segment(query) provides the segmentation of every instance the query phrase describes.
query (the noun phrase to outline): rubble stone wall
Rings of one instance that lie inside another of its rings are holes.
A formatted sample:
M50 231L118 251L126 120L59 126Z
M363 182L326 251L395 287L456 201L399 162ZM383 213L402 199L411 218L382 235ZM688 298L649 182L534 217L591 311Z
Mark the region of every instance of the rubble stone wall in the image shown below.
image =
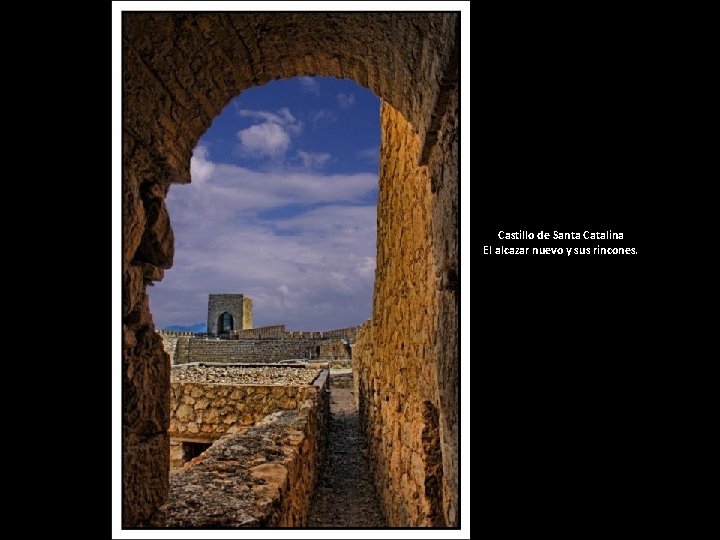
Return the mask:
M174 358L174 364L199 362L242 363L275 363L282 360L304 358L308 358L310 354L317 356L314 352L316 344L314 340L307 339L289 340L253 340L249 339L237 340L226 340L194 338L190 338L187 343L187 349L181 352L177 349Z
M457 252L456 243L457 193L457 107L450 104L439 127L438 139L445 147L439 159L431 154L431 166L418 166L414 160L420 140L402 115L384 103L381 111L382 146L378 211L377 266L372 318L358 332L353 355L356 394L363 428L368 438L371 466L378 492L383 501L389 523L393 526L451 526L457 523L457 390L458 356L456 336L457 326Z
M256 423L268 414L281 410L297 410L318 391L314 386L301 387L295 386L243 385L189 382L173 382L171 386L170 426L168 433L171 437L185 440L212 441L222 436L230 427L238 424L247 426Z
M319 360L351 360L351 350L349 344L346 344L344 340L340 339L333 339L322 342L319 346Z
M306 527L311 497L317 482L319 467L324 458L326 443L326 426L329 413L328 372L324 370L316 381L300 395L296 395L299 407L293 410L282 410L271 413L253 426L235 426L234 432L226 434L219 439L186 469L171 476L168 505L154 525L174 527Z

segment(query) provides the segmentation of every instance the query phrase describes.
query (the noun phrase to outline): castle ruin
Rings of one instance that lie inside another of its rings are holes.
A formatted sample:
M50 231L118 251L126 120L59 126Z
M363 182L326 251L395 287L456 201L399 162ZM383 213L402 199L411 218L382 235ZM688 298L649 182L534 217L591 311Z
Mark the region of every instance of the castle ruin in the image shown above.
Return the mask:
M242 294L210 294L208 301L208 334L162 330L158 332L163 341L163 347L168 354L172 365L197 363L248 364L269 364L292 360L301 361L317 360L344 364L349 366L352 358L352 351L359 326L323 331L286 331L284 324L252 328L252 300ZM235 321L243 321L243 328L235 328ZM210 321L217 323L211 328Z
M390 527L459 526L459 328L458 189L460 16L457 12L428 13L374 13L126 12L122 14L122 232L122 492L122 526L134 528L156 524L170 498L169 435L173 367L154 326L146 289L173 265L175 240L165 201L170 185L189 183L191 152L216 115L239 93L275 79L317 75L353 79L382 98L376 270L372 316L357 335L353 353L355 393L372 467L372 477ZM276 479L280 490L289 485L282 468L270 462L252 473L238 467L226 474L197 479L206 491L197 497L243 487L236 483L252 474ZM244 444L216 442L210 450L208 464L187 473L200 475L212 462L218 467L234 467L240 459L232 457ZM226 506L218 505L215 525L232 516L232 527L251 522L239 505L234 513ZM296 433L266 433L277 456L285 455L281 441L298 441L305 430L295 428ZM245 310L238 320L231 312L233 330L245 330ZM310 442L301 442L298 452L314 455ZM275 426L291 426L290 410ZM284 516L267 524L293 521Z
M228 334L236 330L241 330L252 329L253 325L252 312L252 300L242 294L210 294L208 304L207 329L207 333L214 336Z

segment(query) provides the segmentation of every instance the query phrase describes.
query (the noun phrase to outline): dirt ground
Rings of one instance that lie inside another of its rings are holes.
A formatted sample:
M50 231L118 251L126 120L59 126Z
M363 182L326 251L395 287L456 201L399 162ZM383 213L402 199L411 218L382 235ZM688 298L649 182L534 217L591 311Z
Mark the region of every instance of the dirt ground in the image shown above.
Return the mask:
M352 374L348 369L331 373L331 413L328 425L328 437L326 459L321 469L317 488L311 503L308 527L343 527L354 528L387 526L382 513L369 472L365 440L361 433L357 410L352 390Z

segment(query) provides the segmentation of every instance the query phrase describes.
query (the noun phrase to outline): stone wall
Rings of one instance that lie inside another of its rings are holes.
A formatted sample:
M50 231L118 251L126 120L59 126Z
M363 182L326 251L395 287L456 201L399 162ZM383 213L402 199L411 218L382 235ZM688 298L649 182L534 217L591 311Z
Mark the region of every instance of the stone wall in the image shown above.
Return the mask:
M170 358L173 365L192 363L274 363L290 359L334 359L351 359L351 353L349 346L345 345L342 339L315 339L292 336L287 338L227 340L169 336L161 334L163 345Z
M168 434L175 439L190 441L194 440L206 442L214 441L226 433L229 428L238 424L245 426L254 424L270 413L282 410L297 410L318 391L314 386L299 387L295 386L279 386L248 384L244 385L190 382L172 382L171 387L170 424Z
M323 332L323 337L335 337L346 338L354 342L357 332L360 326L359 326L355 326L338 329L329 330Z
M218 362L223 363L276 363L282 360L302 358L308 358L311 353L315 356L316 341L309 339L283 340L276 339L272 340L247 339L239 340L228 340L193 338L187 338L187 349L182 349L178 344L173 358L174 364ZM179 343L183 338L178 338Z
M233 337L240 338L255 338L264 336L267 337L273 337L282 335L286 333L285 329L285 325L273 325L271 326L267 326L241 330L235 330L233 333Z
M177 346L178 339L182 336L172 333L167 333L164 331L159 331L158 333L162 340L163 347L165 351L170 357L171 363L175 364L175 357Z
M163 330L162 330L157 331L163 338L168 337L178 337L182 336L193 337L197 334L196 333L188 331Z
M317 482L319 466L324 458L326 443L326 426L329 413L328 372L324 372L304 394L305 398L297 410L284 410L270 414L254 426L244 427L236 426L235 432L227 434L218 440L187 469L171 476L169 502L161 515L156 517L155 526L212 528L219 527L298 527L306 525L311 497Z
M234 338L240 339L251 338L271 338L294 339L304 339L311 338L316 339L339 338L345 338L354 341L359 326L350 327L323 331L285 331L285 325L274 325L244 330L237 330L232 333Z
M431 182L432 202L432 235L435 299L435 334L434 338L435 358L434 366L437 384L437 401L433 400L437 408L443 472L443 504L448 524L459 524L459 479L458 474L459 460L459 387L460 353L458 336L460 307L459 286L460 282L459 265L459 136L458 52L456 48L441 83L443 89L440 101L444 106L444 112L436 116L437 140L430 153L427 166Z
M412 194L404 184L416 185L413 167L417 163L428 164L431 183L436 192L431 201L432 220L422 221L433 236L433 265L413 264L429 275L427 286L437 291L432 304L412 304L431 320L436 333L425 339L436 349L431 368L437 370L437 380L427 380L437 394L430 401L437 409L443 445L442 463L449 459L446 450L453 448L452 397L457 391L457 346L453 284L457 282L456 233L452 231L453 215L457 215L456 186L452 136L442 140L452 86L452 67L456 53L458 14L449 13L123 13L123 54L122 293L123 343L122 370L123 400L123 526L137 528L149 523L168 495L169 359L154 328L146 293L147 284L160 280L173 263L174 239L165 201L170 183L189 183L191 152L214 118L229 101L244 90L278 78L318 75L352 79L371 89L411 125L415 135L414 156L394 156L410 175L382 173L399 185L382 182L377 215L387 221L392 202L405 223L408 215L426 212L426 199L402 201L396 198ZM387 290L387 277L424 252L411 252L402 240L394 252L385 251L378 261L372 326L382 337L376 362L397 364L396 353L408 354L401 346L407 347L419 337L410 333L411 323L402 316L413 313L401 282L397 295ZM403 145L404 132L383 130L381 155L386 164ZM364 389L386 387L390 372L383 374L365 365L364 375L384 378L363 382ZM449 525L456 523L453 496L443 493ZM453 491L447 479L457 477L450 460L442 480ZM417 512L406 512L411 526ZM413 286L423 278L408 275ZM403 475L391 479L392 486L400 483Z
M253 326L253 310L252 301L249 297L244 297L243 302L243 311L242 324L241 329L251 329Z
M192 338L192 334L188 335L177 335L164 331L159 331L158 334L161 338L163 347L165 351L169 356L171 365L188 362L188 350L190 339Z
M417 166L415 156L421 141L403 116L383 102L381 113L383 144L381 152L378 211L377 264L372 317L358 333L353 354L356 392L363 428L368 438L370 461L379 495L383 500L389 524L395 526L443 526L457 524L457 441L452 438L457 436L457 359L455 290L457 286L456 235L448 232L456 226L457 162L456 133L457 109L452 107L446 117L454 118L454 125L445 118L438 125L437 139L446 147L443 161L430 156L432 166Z
M218 321L220 316L225 312L229 313L233 319L233 330L252 328L252 304L251 299L241 294L210 294L208 302L207 333L211 335L218 335Z
M322 342L319 346L319 356L316 357L320 360L351 360L351 349L344 339L331 339Z

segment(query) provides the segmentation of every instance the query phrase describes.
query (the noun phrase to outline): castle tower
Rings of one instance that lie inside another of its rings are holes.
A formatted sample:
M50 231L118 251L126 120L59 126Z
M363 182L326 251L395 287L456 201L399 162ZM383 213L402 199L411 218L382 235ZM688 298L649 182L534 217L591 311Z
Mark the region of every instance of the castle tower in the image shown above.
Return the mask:
M253 329L252 316L252 300L242 294L209 294L208 307L207 332L211 335L218 335L231 332L233 330Z

